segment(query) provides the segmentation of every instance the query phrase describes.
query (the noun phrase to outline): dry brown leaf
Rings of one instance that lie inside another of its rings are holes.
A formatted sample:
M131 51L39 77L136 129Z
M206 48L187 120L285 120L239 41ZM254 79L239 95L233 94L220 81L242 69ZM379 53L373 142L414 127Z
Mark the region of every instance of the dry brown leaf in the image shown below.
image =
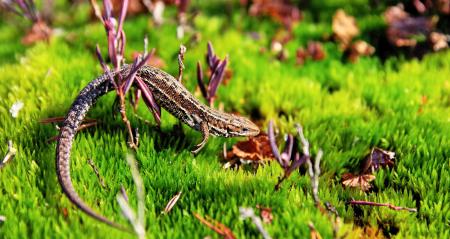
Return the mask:
M253 2L249 9L249 14L252 16L269 16L274 20L278 22L283 24L286 28L291 29L294 24L300 21L302 17L299 9L295 6L290 4L289 1L283 0L253 0Z
M370 182L377 178L373 175L369 174L358 175L354 175L350 173L346 173L342 175L342 184L346 187L360 188L363 191L368 191L371 187L371 186Z
M393 152L385 150L378 148L373 148L370 153L365 159L363 167L361 171L363 174L370 173L371 173L378 170L379 168L384 167L392 167L394 164L395 152Z
M322 44L320 42L316 42L312 41L308 43L307 51L309 56L315 61L319 61L324 59L326 56L325 52L324 52Z
M347 49L350 44L353 38L359 34L359 29L356 23L356 21L354 17L346 14L342 9L338 9L333 17L332 24L332 28L334 35L336 39L340 44L341 49Z
M227 159L232 159L236 157L242 159L248 160L261 161L264 159L273 158L273 156L268 137L266 134L262 133L254 137L250 137L247 141L243 141L239 142L232 147L232 150L227 153Z
M437 51L448 48L447 36L444 34L436 32L432 32L430 35L430 41L432 45L433 50L436 51Z
M208 227L220 235L225 239L234 239L236 238L231 229L228 228L228 227L221 223L207 216L206 215L206 219L202 217L198 214L194 212L194 217L198 219L201 223Z
M52 29L43 21L39 21L34 23L32 27L22 39L21 42L25 45L30 45L36 42L43 41L49 41L52 34Z
M299 65L303 65L306 61L306 60L310 58L315 61L319 61L324 59L326 56L326 54L323 48L322 43L318 42L310 41L308 44L306 51L303 47L299 47L296 51L296 64Z
M308 56L308 54L306 50L302 47L299 47L296 51L296 64L299 65L303 65L305 62Z
M260 211L260 215L262 219L263 222L268 224L272 223L273 219L272 209L271 208L263 207L259 205L257 205L256 208L258 208Z
M353 43L350 48L349 51L348 59L352 62L356 62L360 56L368 56L372 55L375 51L375 48L367 42L360 40Z

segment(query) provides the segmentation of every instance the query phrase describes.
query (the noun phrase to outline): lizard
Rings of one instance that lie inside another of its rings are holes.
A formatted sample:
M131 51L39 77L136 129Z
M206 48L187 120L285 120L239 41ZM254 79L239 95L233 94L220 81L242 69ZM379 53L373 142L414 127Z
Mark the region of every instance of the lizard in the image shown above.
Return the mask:
M135 77L139 77L146 85L150 90L157 104L191 128L202 133L202 141L196 145L192 153L196 154L201 150L208 140L209 135L227 137L254 136L259 134L259 127L248 119L243 117L219 111L204 105L185 88L182 83L169 74L159 69L146 65L138 69ZM75 136L78 128L85 117L89 110L101 96L115 89L111 79L119 73L125 78L132 67L129 65L125 65L117 72L107 72L93 80L79 93L68 112L60 130L56 148L56 169L59 183L64 193L70 201L82 211L93 218L116 228L123 230L127 230L122 226L110 220L95 211L79 196L74 187L70 175L70 155L73 142Z

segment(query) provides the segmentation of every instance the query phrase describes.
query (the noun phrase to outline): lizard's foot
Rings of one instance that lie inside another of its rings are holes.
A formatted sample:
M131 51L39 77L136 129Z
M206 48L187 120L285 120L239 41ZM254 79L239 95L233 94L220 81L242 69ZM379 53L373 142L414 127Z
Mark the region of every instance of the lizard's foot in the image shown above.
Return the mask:
M202 133L203 138L201 142L191 151L194 155L198 153L206 144L208 140L209 136L209 129L207 124L204 120L201 124L201 129L200 129Z
M194 149L190 151L192 152L191 153L195 155L199 153L200 150L201 152L201 150L206 144L207 143L202 141L200 144L196 145Z

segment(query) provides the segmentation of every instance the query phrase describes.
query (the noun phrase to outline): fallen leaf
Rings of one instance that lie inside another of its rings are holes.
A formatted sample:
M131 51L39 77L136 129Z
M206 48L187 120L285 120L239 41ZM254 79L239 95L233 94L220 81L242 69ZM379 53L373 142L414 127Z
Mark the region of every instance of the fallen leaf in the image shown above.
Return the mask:
M236 238L231 229L228 228L228 227L221 223L215 220L210 218L211 217L206 216L206 219L202 217L198 214L194 212L194 217L200 221L200 222L214 231L220 235L225 239L234 239Z
M324 59L326 55L325 54L322 44L320 42L316 42L312 41L308 43L307 51L309 56L315 61L319 61Z
M30 45L37 42L42 41L49 41L52 34L52 29L43 21L38 21L34 23L32 27L21 40L21 42L25 45Z
M436 32L432 32L429 37L430 41L432 45L432 49L435 51L437 51L448 48L448 42L450 39L444 34Z
M361 172L364 174L367 173L371 173L378 170L382 167L392 167L394 164L395 152L388 151L378 148L373 148L370 153L366 158Z
M351 45L348 51L348 59L352 62L356 62L360 56L368 56L372 55L375 51L375 48L367 42L360 40L358 41L357 41L352 44Z
M254 137L250 137L247 141L243 141L239 142L233 146L231 152L227 152L227 158L237 157L242 159L259 161L268 158L273 158L272 150L271 150L268 137L266 134L262 133Z
M296 6L291 4L286 0L254 0L249 9L249 14L252 16L267 16L271 17L274 21L278 22L284 25L286 28L291 29L294 24L300 21L302 17L300 10Z
M368 191L371 187L370 182L377 178L373 175L369 174L358 175L354 175L350 173L346 173L342 175L342 184L346 187L359 188L363 191Z
M322 43L313 41L309 41L306 50L302 47L299 47L296 51L296 64L299 65L303 65L306 61L306 60L310 58L315 61L319 61L323 60L326 56Z
M303 65L305 63L308 56L308 54L306 50L302 47L299 47L296 51L296 64L299 65Z
M272 223L273 219L272 209L270 208L265 207L258 205L255 207L258 208L260 211L260 215L261 217L263 222L268 224Z
M340 44L341 49L347 49L350 44L353 38L359 34L359 29L356 23L356 21L354 17L346 14L343 9L338 9L333 17L332 24L332 30L336 39Z

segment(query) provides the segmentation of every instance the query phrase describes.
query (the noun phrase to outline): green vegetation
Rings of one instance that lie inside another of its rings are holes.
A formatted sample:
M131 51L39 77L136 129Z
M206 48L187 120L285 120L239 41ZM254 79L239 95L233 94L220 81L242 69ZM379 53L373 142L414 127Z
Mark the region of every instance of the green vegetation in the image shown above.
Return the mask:
M236 11L231 15L209 15L202 11L195 19L195 27L201 34L201 41L194 45L186 45L184 83L190 91L195 92L197 60L205 61L206 41L211 40L219 57L229 55L233 77L228 84L219 88L217 102L222 102L226 111L256 117L265 130L268 121L272 118L283 133L292 130L295 122L302 123L314 153L320 148L324 151L318 196L334 205L345 223L341 232L361 232L364 226L379 228L388 236L411 237L450 238L450 51L427 55L422 60L395 58L382 62L376 57L362 58L354 64L342 61L342 54L335 43L324 43L327 58L321 62L309 61L298 67L293 56L281 63L268 53L261 53L260 48L268 46L276 25L268 19L255 19ZM75 208L61 192L55 172L55 143L46 141L57 133L53 126L40 124L41 119L64 115L80 90L103 71L94 56L95 43L106 51L106 39L103 28L98 21L88 21L86 4L72 11L79 12L69 25L68 16L56 15L55 26L65 28L62 35L53 37L50 43L39 43L26 48L19 43L25 30L12 25L18 18L0 21L0 150L2 157L6 153L8 140L12 140L19 153L0 172L0 215L6 216L6 221L0 224L0 238L100 238L106 235L111 238L128 238L129 234L118 231L91 219ZM194 212L211 217L230 227L238 238L260 236L252 223L239 219L239 206L254 207L259 204L273 209L274 221L264 226L273 238L304 238L309 236L308 222L312 222L323 238L332 238L332 222L313 205L309 176L295 173L284 182L280 191L274 193L274 187L282 171L278 164L273 162L253 173L242 170L224 170L220 161L223 143L230 145L240 139L213 138L196 158L190 154L190 149L201 140L200 134L184 126L182 138L174 129L177 120L165 111L162 116L162 133L133 116L129 110L132 125L140 128L140 146L136 156L146 189L147 230L150 237L172 238L218 236L192 216ZM114 94L102 98L90 112L88 117L99 120L99 126L78 133L72 154L72 178L79 193L95 210L125 225L116 201L116 195L122 185L126 188L131 202L135 205L135 188L125 159L127 134L122 121L111 118ZM177 55L179 44L188 42L188 36L180 41L176 39L176 24L170 21L157 28L149 23L149 16L141 16L126 19L127 54L131 62L131 52L143 50L143 36L149 35L149 44L166 63L164 70L174 75L178 74ZM342 173L355 172L371 148L375 146L396 152L395 167L377 171L372 191L365 193L355 189L344 188L340 182ZM293 55L296 47L331 32L330 21L312 22L307 14L306 20L294 28L295 39L287 45ZM418 208L417 214L383 207L353 207L346 204L351 198ZM358 17L366 28L379 27L379 12ZM169 199L179 191L184 192L169 215L160 215ZM107 188L102 188L92 169L86 162L91 157L106 181ZM9 109L16 100L23 100L24 106L17 118L12 118ZM151 114L141 102L137 113L150 120ZM262 38L257 41L248 36L247 31L258 31ZM175 14L170 8L165 14L170 18Z

